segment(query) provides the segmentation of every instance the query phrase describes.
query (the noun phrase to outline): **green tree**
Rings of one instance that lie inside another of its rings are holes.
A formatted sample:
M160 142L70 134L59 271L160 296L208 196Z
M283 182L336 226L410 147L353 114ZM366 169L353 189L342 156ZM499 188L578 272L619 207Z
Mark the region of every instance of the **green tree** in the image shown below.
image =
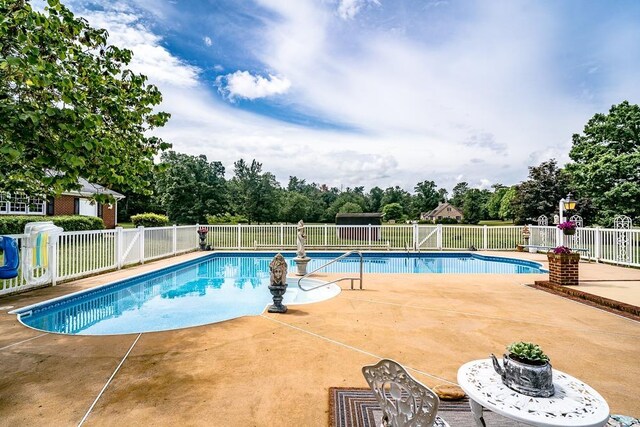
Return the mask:
M82 177L106 187L148 193L151 185L145 178L154 167L153 157L159 152L171 146L148 132L167 123L170 114L154 111L162 98L158 88L146 83L147 78L126 68L132 58L132 52L108 44L106 30L91 28L84 19L77 18L57 0L49 0L44 13L36 11L25 0L0 0L0 190L12 192L23 191L30 194L57 195L64 191L79 189L78 178ZM111 201L111 197L103 194L95 198L101 202Z
M568 177L565 171L559 168L555 159L550 160L542 163L538 166L529 168L529 179L521 183L517 187L517 196L512 203L516 223L534 222L541 215L551 216L557 211L559 200L568 194Z
M225 169L220 162L208 162L205 155L195 156L170 151L161 155L162 172L156 174L155 180L157 197L162 207L172 221L184 224L207 223L206 216L224 213L227 209L227 203L226 184L224 176Z
M451 198L449 199L449 203L458 208L462 208L464 201L464 197L467 191L469 191L469 187L468 183L463 181L456 184L453 189Z
M362 213L362 208L359 204L351 202L346 202L339 208L338 213Z
M613 217L619 213L635 218L640 217L640 106L625 101L620 104L612 106L608 114L595 114L584 127L582 134L574 134L569 155L573 162L566 166L572 177L572 182L580 196L591 199L596 210L598 222L604 225L610 224Z
M489 219L495 219L500 218L500 210L502 199L508 190L508 188L500 184L493 185L494 191L490 196L487 202L486 207L487 215Z
M398 203L391 203L384 206L382 210L383 216L386 221L393 220L398 220L402 219L403 215L403 210L402 206Z
M285 193L282 205L282 211L279 219L292 223L295 223L300 220L309 221L308 217L312 207L311 200L303 194L290 191Z
M384 192L380 187L374 186L376 187L371 188L369 192L366 196L366 203L367 211L373 213L380 212L382 207L381 203Z
M347 211L350 213L362 213L364 210L364 206L366 206L366 202L363 194L355 191L348 187L346 190L338 194L334 201L328 206L326 213L326 219L331 222L335 222L335 215L338 213L344 213L346 212L341 210L346 203L350 203L350 209L354 209L353 205L357 205L359 207L354 211Z
M276 180L274 175L268 172L262 172L262 164L254 159L249 166L242 158L234 163L234 175L229 184L231 194L234 202L233 207L236 214L240 214L248 218L250 222L271 222L278 219L279 212L278 207L280 202L279 185Z
M398 186L393 187L389 187L384 190L383 196L381 200L381 207L393 203L397 203L401 205L405 211L404 213L408 213L405 209L411 205L411 197L410 193Z
M436 184L432 181L424 181L417 184L414 188L415 194L412 200L412 209L411 216L414 218L418 218L421 213L430 211L437 207L441 199L441 194L438 192Z
M481 190L477 189L469 189L464 193L463 204L463 208L464 222L471 224L477 224L483 217L485 202L485 198Z
M510 186L506 191L501 200L499 211L499 217L504 220L515 220L515 212L513 207L514 203L518 196L517 190L517 186Z

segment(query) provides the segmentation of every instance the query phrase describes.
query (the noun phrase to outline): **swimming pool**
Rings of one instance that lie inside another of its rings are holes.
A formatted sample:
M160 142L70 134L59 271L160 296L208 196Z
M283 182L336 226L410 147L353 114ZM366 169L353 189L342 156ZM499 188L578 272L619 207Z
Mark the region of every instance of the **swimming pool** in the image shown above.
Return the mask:
M208 256L142 275L13 311L24 325L40 330L57 333L87 335L108 335L170 330L218 322L243 316L260 314L271 301L271 295L267 287L269 283L269 264L275 253L214 253ZM539 263L464 253L431 253L427 254L367 253L364 258L364 273L542 273ZM289 286L284 298L284 304L290 305L311 303L333 298L341 289L333 283L308 292L299 291L296 278L288 278ZM322 271L352 273L359 271L359 257L355 255L330 266ZM309 272L341 253L307 253L312 259L308 267ZM286 254L290 272L295 271L294 254ZM322 282L310 283L305 279L308 287L317 286Z

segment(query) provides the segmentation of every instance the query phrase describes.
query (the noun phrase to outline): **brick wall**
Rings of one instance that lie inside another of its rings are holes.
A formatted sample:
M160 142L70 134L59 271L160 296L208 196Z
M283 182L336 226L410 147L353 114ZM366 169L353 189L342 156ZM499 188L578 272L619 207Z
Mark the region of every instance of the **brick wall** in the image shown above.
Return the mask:
M65 215L74 215L74 203L75 196L63 195L54 200L54 216ZM106 228L110 229L115 228L116 205L114 204L111 210L107 207L110 205L102 205L102 217Z
M115 222L115 218L117 206L114 202L110 210L108 203L102 206L102 218L107 229L111 229L115 228L116 223Z
M549 268L549 280L553 285L575 286L579 285L579 268L580 254L574 253L570 254L548 254Z
M75 197L67 195L62 195L54 200L54 216L63 215L74 215L74 201Z

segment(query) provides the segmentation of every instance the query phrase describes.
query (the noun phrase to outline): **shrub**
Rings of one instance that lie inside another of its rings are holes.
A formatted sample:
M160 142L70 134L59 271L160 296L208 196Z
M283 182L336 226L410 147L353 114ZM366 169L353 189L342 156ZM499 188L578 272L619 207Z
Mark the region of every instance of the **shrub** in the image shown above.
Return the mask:
M217 215L207 215L206 218L208 224L230 224L247 223L249 222L247 218L241 215L232 215L228 213Z
M0 217L0 234L22 234L26 224L30 222L47 221L51 221L56 225L63 228L66 231L79 231L105 229L103 219L97 217L77 215L69 216L60 216L48 217L28 215L4 216Z
M140 226L149 227L158 227L167 226L169 223L169 218L165 215L158 214L152 213L144 213L131 216L131 220L136 227Z
M445 217L444 218L436 219L435 222L437 224L458 224L458 220L454 219L456 218L451 218Z

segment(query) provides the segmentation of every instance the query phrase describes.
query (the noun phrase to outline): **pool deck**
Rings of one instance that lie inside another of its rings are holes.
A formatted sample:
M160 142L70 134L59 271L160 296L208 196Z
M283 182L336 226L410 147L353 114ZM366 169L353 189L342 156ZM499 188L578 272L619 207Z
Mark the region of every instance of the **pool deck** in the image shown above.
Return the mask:
M67 336L40 332L22 326L10 310L203 255L194 253L0 299L0 425L97 425L325 426L328 422L328 387L366 387L360 368L383 357L395 359L408 368L415 377L429 386L456 381L457 369L466 362L501 353L507 343L522 340L539 343L552 360L553 366L591 385L607 400L612 412L640 417L640 323L614 314L527 286L537 280L547 280L547 274L518 275L365 274L364 291L345 290L335 298L320 303L290 307L285 315L267 314L174 331L114 336ZM584 262L580 263L580 290L635 305L640 305L640 270ZM535 260L546 265L546 255L510 252L492 252L487 254Z

